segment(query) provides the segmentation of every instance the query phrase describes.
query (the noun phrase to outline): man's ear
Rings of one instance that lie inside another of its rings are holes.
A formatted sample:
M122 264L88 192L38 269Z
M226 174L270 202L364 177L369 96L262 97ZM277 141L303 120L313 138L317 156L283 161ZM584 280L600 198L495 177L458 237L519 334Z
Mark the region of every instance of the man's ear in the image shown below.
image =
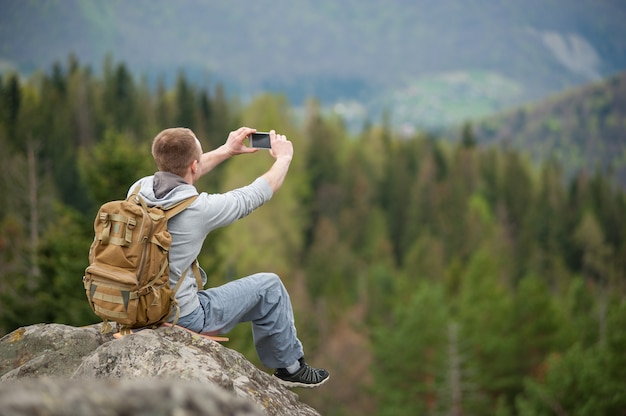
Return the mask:
M191 163L190 170L191 168L191 173L195 175L198 169L198 162L199 161L195 160Z

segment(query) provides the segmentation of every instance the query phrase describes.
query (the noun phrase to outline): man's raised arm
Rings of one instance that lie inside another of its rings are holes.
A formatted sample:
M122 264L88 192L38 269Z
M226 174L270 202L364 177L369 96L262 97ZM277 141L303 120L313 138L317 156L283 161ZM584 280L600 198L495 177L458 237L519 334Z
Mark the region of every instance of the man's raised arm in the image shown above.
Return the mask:
M270 153L275 159L275 161L271 168L262 176L267 180L274 193L282 186L293 157L293 144L283 135L277 135L274 130L270 130L270 136L271 148Z
M250 134L257 130L245 127L242 127L237 130L230 133L225 144L211 151L202 154L199 166L200 170L198 176L205 175L221 163L234 155L257 152L260 149L247 147L243 143ZM277 135L274 130L270 130L270 137L271 146L270 153L276 160L271 168L262 176L267 180L274 193L282 186L290 165L293 155L293 144L283 135Z

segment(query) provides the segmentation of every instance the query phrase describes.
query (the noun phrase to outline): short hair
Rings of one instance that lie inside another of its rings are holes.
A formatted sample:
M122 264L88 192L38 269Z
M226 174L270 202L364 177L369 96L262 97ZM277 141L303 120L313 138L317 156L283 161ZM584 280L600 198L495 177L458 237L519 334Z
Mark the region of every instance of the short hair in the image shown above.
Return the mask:
M160 132L154 139L152 145L152 155L159 171L169 172L183 177L192 162L200 159L201 153L196 136L190 129L178 127L166 129Z

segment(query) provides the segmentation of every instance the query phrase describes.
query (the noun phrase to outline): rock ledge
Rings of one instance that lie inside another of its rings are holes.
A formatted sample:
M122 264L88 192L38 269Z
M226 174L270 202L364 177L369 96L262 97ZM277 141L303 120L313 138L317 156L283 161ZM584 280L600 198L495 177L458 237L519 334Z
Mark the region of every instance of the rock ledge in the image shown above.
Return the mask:
M296 394L280 385L273 377L255 367L243 355L216 342L177 328L162 328L146 330L118 339L100 333L100 325L80 328L57 324L40 324L18 329L0 339L0 413L10 415L44 414L57 415L173 414L196 415L320 415L313 408L299 401Z

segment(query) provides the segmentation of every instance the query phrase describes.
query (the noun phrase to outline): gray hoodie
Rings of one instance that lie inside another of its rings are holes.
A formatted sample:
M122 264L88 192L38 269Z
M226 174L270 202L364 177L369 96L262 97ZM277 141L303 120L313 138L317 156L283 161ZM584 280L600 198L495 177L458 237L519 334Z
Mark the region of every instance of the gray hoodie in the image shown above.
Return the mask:
M200 306L197 296L197 284L190 266L199 254L205 239L212 230L228 225L250 213L271 199L273 192L267 180L261 177L257 179L250 185L221 194L198 193L195 187L177 175L165 172L158 172L153 176L144 177L131 186L128 193L129 196L137 185L141 185L140 194L149 206L159 206L166 208L193 195L200 195L188 208L168 221L168 229L172 236L172 244L169 255L170 265L170 283L173 288L177 283L181 273L189 269L175 296L181 309L180 316L186 316ZM204 285L206 283L206 273L200 268Z

